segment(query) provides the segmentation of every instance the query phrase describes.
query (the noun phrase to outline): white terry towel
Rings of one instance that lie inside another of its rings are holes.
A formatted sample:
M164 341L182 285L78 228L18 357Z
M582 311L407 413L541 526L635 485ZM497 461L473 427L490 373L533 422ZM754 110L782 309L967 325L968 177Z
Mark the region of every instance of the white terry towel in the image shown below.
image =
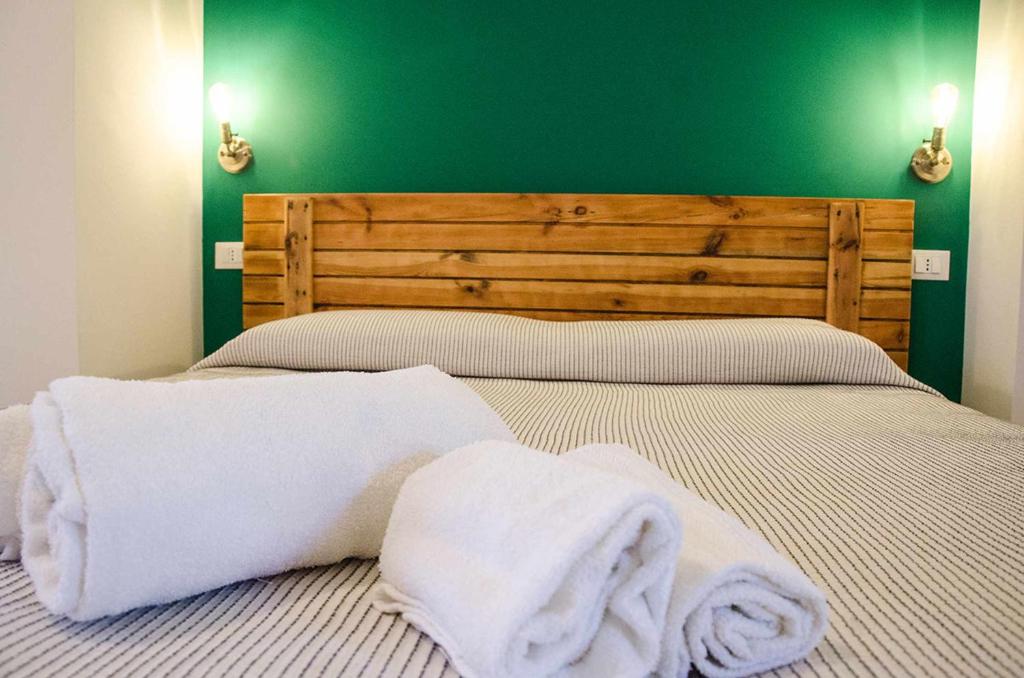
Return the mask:
M31 438L30 408L26 405L16 405L0 410L0 560L18 560L21 541L18 520L18 503L25 462Z
M383 579L374 593L374 603L381 611L398 613L441 645L457 670L468 677L634 676L647 675L657 664L680 535L679 525L667 502L637 484L598 470L581 470L551 454L497 441L476 444L454 451L412 474L401 489L387 530L379 563Z
M669 613L663 657L658 673L665 677L686 676L691 665L708 678L732 678L767 671L802 659L821 641L827 626L827 603L824 595L799 569L738 520L690 492L627 447L619 445L589 445L568 453L564 458L588 467L609 471L639 482L670 500L687 536L680 552Z
M496 413L465 385L429 366L377 374L333 373L167 383L129 382L80 377L57 380L32 405L34 436L22 497L23 560L42 602L54 613L85 621L144 605L167 602L244 579L356 557L377 556L397 490L407 474L439 454L483 438L515 439Z

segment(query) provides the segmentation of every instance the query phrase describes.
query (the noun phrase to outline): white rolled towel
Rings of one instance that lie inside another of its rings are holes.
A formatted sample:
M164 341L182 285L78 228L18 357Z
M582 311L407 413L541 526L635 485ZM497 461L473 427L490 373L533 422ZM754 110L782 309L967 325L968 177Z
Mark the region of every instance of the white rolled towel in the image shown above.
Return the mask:
M140 606L167 602L241 580L356 557L377 556L397 490L408 473L441 453L483 438L515 439L500 418L469 387L429 366L376 374L330 373L171 383L129 382L80 377L57 380L32 405L34 436L22 497L23 560L41 600L52 612L85 621Z
M402 487L386 533L379 563L383 579L375 589L374 603L381 611L398 613L442 646L457 670L468 677L643 676L657 665L680 536L679 525L668 502L635 483L598 470L583 471L547 453L497 441L475 444L453 452L413 473Z
M26 405L16 405L0 410L0 560L17 560L20 552L21 534L18 519L18 509L20 489L24 473L24 466L31 438L30 408Z
M774 669L804 658L821 640L827 628L827 604L825 596L799 569L738 520L690 492L627 447L619 445L589 445L570 452L564 458L590 468L608 471L638 482L670 500L687 536L679 555L668 620L663 657L657 673L666 677L687 676L691 665L708 678L736 678Z

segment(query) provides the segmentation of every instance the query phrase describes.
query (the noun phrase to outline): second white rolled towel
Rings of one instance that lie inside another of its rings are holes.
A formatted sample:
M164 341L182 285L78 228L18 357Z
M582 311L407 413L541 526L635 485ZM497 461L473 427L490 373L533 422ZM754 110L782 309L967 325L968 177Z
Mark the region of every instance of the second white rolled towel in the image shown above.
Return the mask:
M419 466L452 449L484 438L515 439L500 418L467 386L430 366L376 374L334 373L172 383L128 382L80 377L58 380L32 404L34 440L22 493L23 562L43 603L54 613L85 620L180 598L248 578L378 554L393 501L404 478Z
M375 605L384 611L399 613L443 647L457 670L468 677L611 676L644 676L657 666L681 531L669 503L640 485L604 472L567 463L552 455L509 443L486 442L457 450L414 472L402 487L386 533L380 559L382 579L375 592Z
M605 470L641 484L670 500L687 536L679 556L669 613L663 655L658 673L666 678L689 675L691 665L708 678L736 678L766 671L803 659L821 640L827 627L827 606L824 594L795 566L758 535L745 527L740 521L692 493L623 445L590 445L568 452L563 458L593 469Z

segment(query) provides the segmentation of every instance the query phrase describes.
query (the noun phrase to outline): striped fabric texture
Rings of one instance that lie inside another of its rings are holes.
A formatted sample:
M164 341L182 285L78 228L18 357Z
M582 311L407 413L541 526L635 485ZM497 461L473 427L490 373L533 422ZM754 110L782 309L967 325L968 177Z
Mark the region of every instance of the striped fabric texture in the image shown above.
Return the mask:
M1024 428L1000 422L913 387L839 384L654 384L467 377L463 380L497 410L524 444L557 453L591 442L626 443L693 491L741 519L799 565L829 596L831 626L825 640L807 660L773 673L782 676L1012 676L1024 674ZM349 562L236 584L173 604L140 610L81 625L48 615L35 599L27 577L18 563L0 565L0 676L37 676L454 675L439 647L400 619L374 611L368 594L378 576L374 560ZM184 378L220 378L282 371L222 367L188 373Z
M455 376L662 384L795 383L882 384L931 390L902 371L879 346L864 337L835 328L820 321L803 319L724 319L720 320L553 322L493 313L416 310L354 310L313 313L260 325L240 335L191 369L230 366L274 367L301 370L387 370L431 364Z

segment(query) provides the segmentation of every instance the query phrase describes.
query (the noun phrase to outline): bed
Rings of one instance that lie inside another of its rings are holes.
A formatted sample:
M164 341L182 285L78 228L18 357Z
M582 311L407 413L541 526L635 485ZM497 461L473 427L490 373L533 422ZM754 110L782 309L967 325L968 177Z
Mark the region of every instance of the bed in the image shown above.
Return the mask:
M736 516L800 566L829 595L831 627L825 640L807 660L777 672L782 675L1019 675L1024 667L1024 526L1024 430L951 403L904 373L909 325L909 249L912 238L912 204L900 201L662 196L394 196L341 194L328 196L246 196L244 309L249 332L175 380L326 369L385 369L428 360L463 379L501 415L523 443L557 454L587 442L624 442L689 488ZM52 617L36 602L20 564L0 564L0 675L454 675L439 647L400 619L372 609L368 594L378 575L373 561L356 561L242 582L186 600L83 624ZM709 318L734 319L663 324L642 319ZM577 322L540 323L520 316Z

